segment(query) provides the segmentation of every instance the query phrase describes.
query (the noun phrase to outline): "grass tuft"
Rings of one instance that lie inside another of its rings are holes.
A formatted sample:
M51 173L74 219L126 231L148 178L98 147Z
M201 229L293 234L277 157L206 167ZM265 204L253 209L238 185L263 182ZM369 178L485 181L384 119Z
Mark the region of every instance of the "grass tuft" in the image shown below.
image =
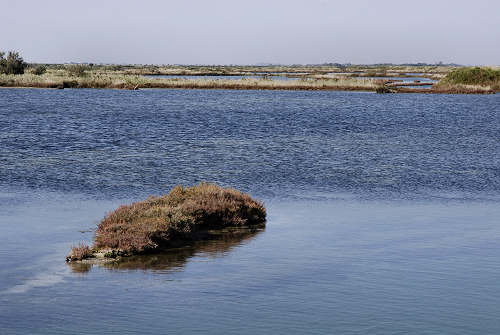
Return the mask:
M76 246L71 247L71 251L66 260L69 261L83 260L89 258L93 257L93 254L89 246L86 245L82 243L80 243Z

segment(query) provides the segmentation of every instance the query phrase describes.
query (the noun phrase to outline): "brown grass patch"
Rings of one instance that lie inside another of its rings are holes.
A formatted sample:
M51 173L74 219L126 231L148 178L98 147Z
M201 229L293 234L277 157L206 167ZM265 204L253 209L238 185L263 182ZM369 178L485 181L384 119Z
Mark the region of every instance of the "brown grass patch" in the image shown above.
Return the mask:
M222 89L245 90L255 89L260 90L352 90L371 91L375 90L376 86L373 80L365 79L333 78L321 80L272 80L271 77L260 79L238 79L240 80L202 78L198 79L188 78L179 79L175 78L154 78L130 75L123 75L114 73L104 74L90 72L83 76L69 76L66 72L52 72L41 75L27 74L18 76L10 75L0 75L0 87L22 87L45 88L103 88L126 89L157 88L171 89L175 88L184 89Z
M81 260L93 257L93 254L90 248L86 245L82 243L80 243L76 246L72 246L70 254L67 258L67 261L70 261Z
M262 203L253 199L248 195L234 189L220 187L214 184L203 183L199 185L191 187L176 186L166 195L158 197L151 197L144 201L122 206L107 215L99 224L96 232L94 248L98 250L113 250L118 251L118 255L127 255L148 252L160 249L179 246L193 240L203 239L209 230L261 224L265 222L266 212Z
M495 90L492 86L473 85L457 84L453 84L446 82L440 82L436 84L432 88L433 93L437 93L460 94L495 94Z

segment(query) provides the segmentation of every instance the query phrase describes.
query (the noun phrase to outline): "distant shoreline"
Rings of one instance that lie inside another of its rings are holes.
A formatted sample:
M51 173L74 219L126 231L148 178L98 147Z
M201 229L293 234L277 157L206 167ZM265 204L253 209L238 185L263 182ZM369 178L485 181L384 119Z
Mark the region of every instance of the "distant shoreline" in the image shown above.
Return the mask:
M151 66L47 65L43 74L35 74L33 65L22 75L0 75L0 88L49 88L53 89L76 88L107 89L216 89L239 90L336 91L356 91L388 93L474 94L488 94L500 92L497 87L443 83L442 80L457 67L431 66L424 67L396 66L364 67L354 66L347 68L338 68L333 66L317 67L300 66L258 67L227 66L221 67L180 66L160 67ZM242 77L238 79L230 78L236 76Z

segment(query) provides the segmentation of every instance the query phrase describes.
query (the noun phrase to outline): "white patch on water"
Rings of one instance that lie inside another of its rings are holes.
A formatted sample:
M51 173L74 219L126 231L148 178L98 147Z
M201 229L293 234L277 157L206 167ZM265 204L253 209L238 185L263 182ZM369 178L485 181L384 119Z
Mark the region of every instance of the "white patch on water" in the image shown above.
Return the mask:
M82 196L52 192L29 193L21 190L17 192L0 192L0 199L5 198L8 202L0 202L0 294L21 294L40 287L49 287L60 283L72 275L65 263L65 258L71 247L79 242L89 243L92 238L92 232L82 233L92 227L93 223L104 215L106 211L116 207L116 202L87 199Z
M25 293L30 290L34 288L43 287L48 287L64 281L65 276L61 271L56 272L50 272L37 274L35 277L31 278L20 284L15 285L0 293L5 294L14 294Z

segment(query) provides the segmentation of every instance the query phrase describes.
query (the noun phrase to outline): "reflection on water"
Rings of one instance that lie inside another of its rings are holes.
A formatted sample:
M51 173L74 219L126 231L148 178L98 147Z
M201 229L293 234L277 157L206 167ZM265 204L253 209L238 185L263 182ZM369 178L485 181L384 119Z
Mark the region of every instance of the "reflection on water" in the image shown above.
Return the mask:
M252 239L265 230L265 225L256 227L240 228L222 234L212 235L212 239L205 241L197 241L188 246L164 251L164 252L146 255L140 255L129 257L125 257L117 261L98 263L68 263L72 271L76 273L86 273L92 269L93 265L97 265L109 270L146 270L167 272L180 270L193 256L203 254L203 256L212 258L219 257L223 257L234 248L242 245Z

